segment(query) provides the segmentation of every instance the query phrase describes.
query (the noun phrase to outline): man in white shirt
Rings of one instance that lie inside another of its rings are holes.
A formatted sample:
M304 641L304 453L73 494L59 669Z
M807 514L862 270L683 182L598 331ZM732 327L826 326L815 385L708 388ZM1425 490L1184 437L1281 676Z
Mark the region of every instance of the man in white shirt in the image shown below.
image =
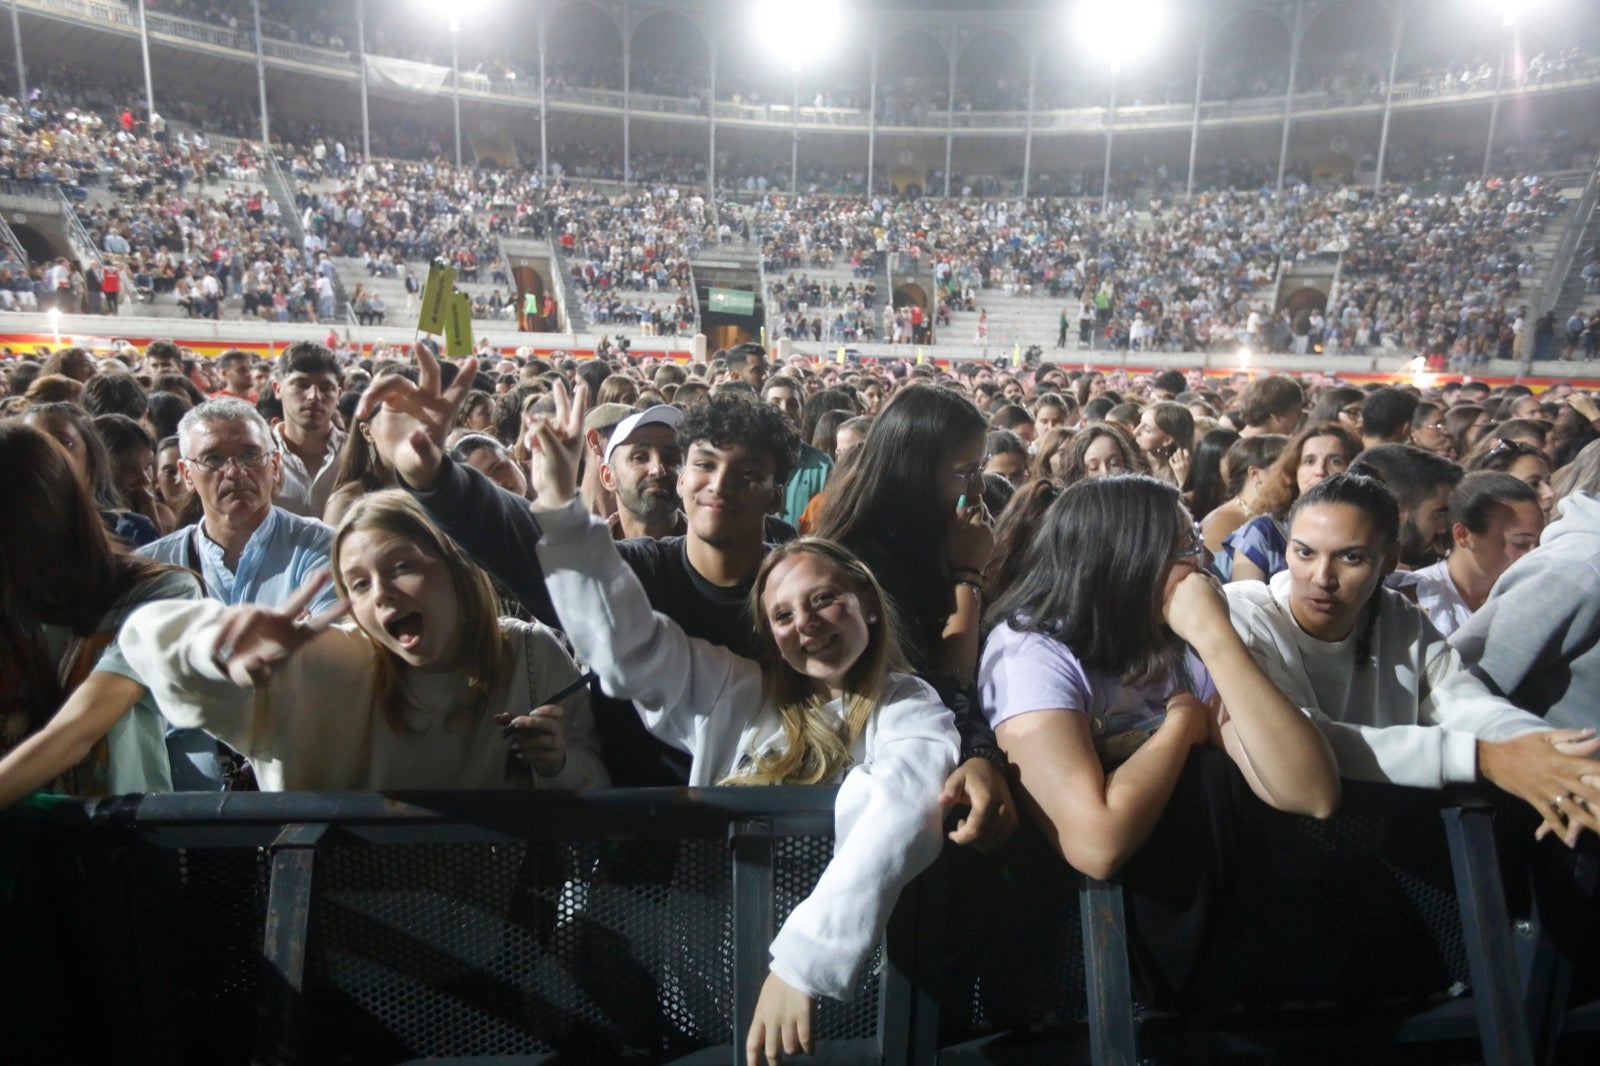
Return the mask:
M274 502L291 513L320 519L333 490L339 453L345 434L334 425L340 386L340 368L330 349L316 342L301 342L291 345L280 357L272 389L283 405L284 420L273 428L274 437L282 452L282 480Z

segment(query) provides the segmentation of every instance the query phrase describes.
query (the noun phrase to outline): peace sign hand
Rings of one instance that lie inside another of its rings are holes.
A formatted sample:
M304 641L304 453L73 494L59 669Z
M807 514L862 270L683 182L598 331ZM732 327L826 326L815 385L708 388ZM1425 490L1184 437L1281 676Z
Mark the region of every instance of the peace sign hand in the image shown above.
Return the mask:
M419 372L416 384L398 374L388 375L372 383L362 397L355 411L356 422L369 422L371 440L378 453L407 485L424 492L437 486L442 465L445 441L475 381L478 363L472 356L459 363L459 372L448 388L441 388L442 376L439 362L425 344L414 346ZM381 404L384 417L376 418Z
M301 622L299 617L331 577L329 571L323 570L307 580L279 609L252 604L237 605L223 612L213 647L212 662L238 686L252 688L264 683L273 671L303 646L347 612L348 604L342 601Z
M570 401L564 383L556 381L552 393L555 405L554 416L537 418L528 428L522 441L530 456L529 481L536 495L535 510L554 510L564 505L577 493L579 468L584 444L583 418L588 398L588 384L580 382Z

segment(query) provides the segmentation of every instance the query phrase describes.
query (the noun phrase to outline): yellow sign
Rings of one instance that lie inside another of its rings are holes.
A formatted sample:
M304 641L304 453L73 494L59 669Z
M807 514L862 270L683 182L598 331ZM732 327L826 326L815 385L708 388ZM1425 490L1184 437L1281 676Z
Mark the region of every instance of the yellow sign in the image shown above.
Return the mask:
M465 293L455 292L450 297L448 315L445 327L447 357L454 358L466 356L472 354L473 342L471 319L471 298Z
M440 261L435 261L430 267L421 302L421 309L417 327L420 332L437 335L444 333L455 275L454 269Z
M916 361L917 365L923 365L925 362L925 350L920 347L917 350L917 356Z
M840 366L846 363L846 350L844 346L840 346L837 351L836 361Z

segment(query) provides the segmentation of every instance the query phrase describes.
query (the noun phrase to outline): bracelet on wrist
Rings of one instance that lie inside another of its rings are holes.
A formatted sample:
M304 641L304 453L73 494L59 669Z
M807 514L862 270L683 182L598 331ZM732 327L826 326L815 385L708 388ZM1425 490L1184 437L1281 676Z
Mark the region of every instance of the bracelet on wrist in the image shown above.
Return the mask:
M981 568L966 566L950 566L949 569L952 574L970 574L980 579L984 577L984 572Z
M971 589L981 597L985 591L982 585L978 582L966 579L958 578L952 582L952 586L965 586Z
M1002 749L987 743L977 743L968 748L963 754L963 761L974 758L982 759L990 764L1003 774L1008 773L1011 765L1009 758Z

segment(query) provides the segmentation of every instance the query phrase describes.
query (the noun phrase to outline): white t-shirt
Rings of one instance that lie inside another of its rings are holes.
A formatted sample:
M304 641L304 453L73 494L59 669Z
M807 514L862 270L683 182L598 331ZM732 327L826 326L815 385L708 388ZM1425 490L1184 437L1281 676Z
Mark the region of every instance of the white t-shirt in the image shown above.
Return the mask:
M1416 603L1443 636L1449 637L1472 616L1473 612L1461 595L1447 569L1447 560L1442 560L1432 565L1416 571L1395 571L1385 582L1387 587L1399 590L1410 588L1415 590Z

